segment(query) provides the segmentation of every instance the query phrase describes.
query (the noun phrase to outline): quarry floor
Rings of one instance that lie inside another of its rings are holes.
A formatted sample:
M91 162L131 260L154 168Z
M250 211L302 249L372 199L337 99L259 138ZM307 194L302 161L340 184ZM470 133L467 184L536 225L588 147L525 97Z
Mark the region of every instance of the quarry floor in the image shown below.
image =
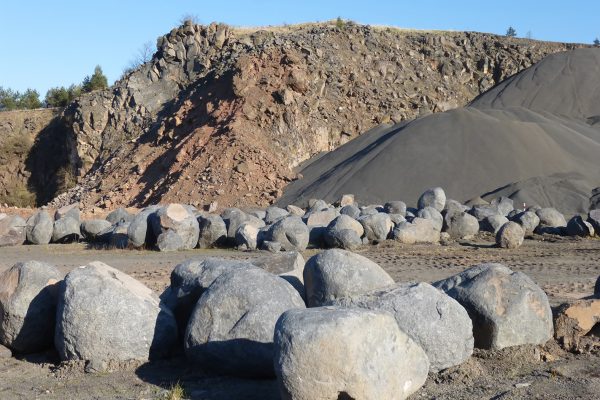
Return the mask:
M178 383L185 389L187 399L278 399L277 383L269 380L249 380L212 376L187 363L182 356L170 360L139 365L129 365L114 372L90 374L84 372L84 365L80 363L60 364L52 352L20 358L0 359L0 399L167 399L172 394L170 389ZM484 262L500 262L515 270L528 274L546 291L553 306L572 299L584 298L592 294L594 282L600 274L600 239L580 239L545 236L526 241L521 248L514 250L494 249L491 236L480 236L473 240L445 245L403 245L391 242L361 248L358 252L380 264L397 281L435 281L455 274L470 266ZM417 399L600 399L600 347L583 354L565 353L554 341L550 341L544 346L522 346L496 351L477 350L468 362L437 374L430 374L425 386L410 398ZM211 256L244 259L254 254L228 250L199 250L171 253L150 251L93 249L84 244L28 246L0 248L0 272L19 261L36 260L51 262L65 272L91 261L102 261L133 276L159 293L168 285L170 272L176 264L188 258ZM309 250L304 253L305 260L318 250Z

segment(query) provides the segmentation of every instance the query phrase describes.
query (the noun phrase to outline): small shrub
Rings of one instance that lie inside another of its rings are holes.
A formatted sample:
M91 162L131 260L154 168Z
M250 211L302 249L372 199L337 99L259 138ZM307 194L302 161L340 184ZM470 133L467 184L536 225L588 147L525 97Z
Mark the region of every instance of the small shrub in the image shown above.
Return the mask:
M103 73L101 66L97 65L92 76L86 76L83 81L82 86L82 92L87 93L94 91L108 88L108 84L107 77Z
M346 24L344 20L340 17L339 16L336 20L336 26L338 29L342 29L344 28Z
M186 395L185 391L178 381L177 383L170 388L165 397L165 400L181 400L185 399Z
M517 33L515 29L511 26L507 29L506 36L509 37L516 37L517 35Z
M183 15L182 16L179 21L179 25L184 25L188 24L197 25L199 24L199 19L197 15L188 13Z

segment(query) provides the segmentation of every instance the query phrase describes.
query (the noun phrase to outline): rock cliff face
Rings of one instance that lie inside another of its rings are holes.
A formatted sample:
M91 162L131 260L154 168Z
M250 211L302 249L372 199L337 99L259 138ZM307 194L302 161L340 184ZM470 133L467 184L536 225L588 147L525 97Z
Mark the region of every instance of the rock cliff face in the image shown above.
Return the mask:
M72 171L78 178L78 186L54 199L55 205L79 200L87 207L109 207L175 201L203 205L216 201L221 205L268 204L280 196L283 185L296 178L293 168L317 153L331 150L378 124L402 121L464 105L486 89L538 61L548 54L576 47L568 44L543 42L467 32L425 32L363 26L348 23L341 28L326 24L312 24L256 30L236 29L220 24L205 26L186 24L159 38L153 59L115 84L111 89L86 95L68 107L61 118L71 131L68 137L68 157Z

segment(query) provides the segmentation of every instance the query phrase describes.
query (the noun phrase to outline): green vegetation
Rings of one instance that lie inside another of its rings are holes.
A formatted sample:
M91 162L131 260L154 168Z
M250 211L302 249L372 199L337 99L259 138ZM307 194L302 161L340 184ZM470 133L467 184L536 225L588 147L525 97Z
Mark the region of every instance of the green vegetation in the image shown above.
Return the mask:
M506 36L509 37L516 37L517 35L517 33L515 29L511 26L507 29L506 34Z
M344 20L340 17L339 16L336 20L336 26L338 29L342 29L344 28L346 24Z
M45 99L45 103L47 107L65 107L74 100L81 95L82 89L80 85L72 85L67 88L63 87L57 87L49 89L46 95Z
M596 38L593 42L594 46L596 47L600 47L600 39L598 38Z
M82 92L87 93L94 91L108 88L108 83L107 79L99 65L97 65L94 70L94 74L91 76L86 76L83 81L82 86Z
M41 108L42 104L39 98L39 94L36 90L28 89L22 93L1 87L0 88L0 109L5 110L30 109Z
M108 81L99 65L95 67L93 75L85 77L81 85L72 85L67 88L63 87L55 87L48 90L43 103L40 99L38 91L32 89L28 89L23 93L7 88L0 87L0 111L8 110L29 109L34 109L44 107L64 107L73 101L83 93L88 93L94 91L108 88ZM144 50L140 50L140 57L147 57L148 45L145 45Z

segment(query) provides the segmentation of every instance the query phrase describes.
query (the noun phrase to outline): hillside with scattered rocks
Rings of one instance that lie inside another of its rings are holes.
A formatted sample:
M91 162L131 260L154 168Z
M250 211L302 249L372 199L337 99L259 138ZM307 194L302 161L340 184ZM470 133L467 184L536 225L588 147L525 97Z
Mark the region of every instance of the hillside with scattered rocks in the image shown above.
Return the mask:
M77 178L77 184L66 193L59 195L51 204L58 206L79 201L85 210L97 207L111 209L117 206L144 206L161 202L179 202L202 206L216 203L220 206L267 205L281 196L283 187L298 177L295 168L314 155L334 149L362 133L382 123L399 122L465 105L479 94L551 53L572 49L580 45L543 42L470 32L429 32L357 25L309 24L261 29L240 29L221 24L203 26L186 23L157 40L157 50L151 61L125 76L110 89L85 95L64 109L60 122L67 128L62 138L65 151L61 156L67 160L67 173Z

